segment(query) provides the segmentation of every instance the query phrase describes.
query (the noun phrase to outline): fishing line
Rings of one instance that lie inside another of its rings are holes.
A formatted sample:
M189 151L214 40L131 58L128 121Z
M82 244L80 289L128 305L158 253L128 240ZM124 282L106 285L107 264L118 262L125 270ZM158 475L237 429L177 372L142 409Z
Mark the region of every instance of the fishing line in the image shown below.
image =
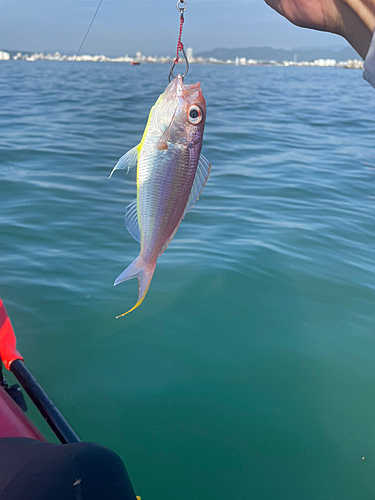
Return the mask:
M86 39L90 31L94 21L97 15L103 0L100 0L86 32L72 63L65 80L61 88L61 92L63 91L68 80L70 76L74 66L83 46ZM59 103L61 98L61 93L52 108L50 112L48 113L44 123L40 126L40 130L36 137L37 138L39 137L42 131L56 108L57 104ZM28 154L31 149L31 144L28 149L24 153L16 162L21 160ZM9 163L13 163L10 160Z
M185 0L177 0L177 9L180 13L180 22L179 35L177 45L177 50L176 57L171 68L169 75L169 83L176 77L173 75L173 70L179 62L180 56L180 52L183 53L186 65L186 71L182 76L182 80L187 74L189 69L189 65L187 57L184 48L184 46L181 40L182 32L184 21L184 13L187 8L187 4Z
M179 55L180 51L184 48L183 44L181 40L182 32L183 28L184 18L183 12L181 12L180 19L180 24L179 35L177 45L177 50L176 57L174 62L177 64L178 64L179 60Z

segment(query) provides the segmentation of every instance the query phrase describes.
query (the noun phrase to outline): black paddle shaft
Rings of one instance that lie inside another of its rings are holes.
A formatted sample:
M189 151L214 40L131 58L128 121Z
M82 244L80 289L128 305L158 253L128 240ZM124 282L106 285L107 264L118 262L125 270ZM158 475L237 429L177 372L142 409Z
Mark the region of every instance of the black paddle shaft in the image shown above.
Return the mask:
M25 365L24 361L20 359L16 359L11 364L10 369L38 409L61 443L65 444L69 443L80 442L80 439L63 416L50 399L46 393Z

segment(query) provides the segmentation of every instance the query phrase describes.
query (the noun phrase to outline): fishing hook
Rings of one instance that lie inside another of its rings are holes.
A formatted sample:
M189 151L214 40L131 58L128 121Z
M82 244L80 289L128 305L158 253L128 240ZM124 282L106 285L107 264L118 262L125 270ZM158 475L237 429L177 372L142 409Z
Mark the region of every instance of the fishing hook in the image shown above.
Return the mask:
M183 46L182 49L186 65L186 70L182 76L182 80L187 74L189 69L189 65L187 57L185 51ZM174 61L169 74L169 82L173 81L171 80L175 78L177 77L173 74L173 71L176 65L176 61Z

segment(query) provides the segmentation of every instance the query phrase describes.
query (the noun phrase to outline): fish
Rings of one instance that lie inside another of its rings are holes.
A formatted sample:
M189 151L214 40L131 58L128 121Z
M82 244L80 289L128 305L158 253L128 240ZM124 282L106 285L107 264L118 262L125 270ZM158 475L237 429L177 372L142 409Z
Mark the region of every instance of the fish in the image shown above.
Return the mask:
M200 82L186 85L179 73L169 84L151 109L141 141L118 160L109 177L117 170L137 168L137 197L126 207L125 218L125 225L132 237L141 244L138 257L115 279L114 286L133 278L138 278L138 300L131 309L116 318L122 317L135 310L143 301L147 293L155 270L157 259L165 250L173 239L182 220L198 199L208 179L211 169L211 164L201 153L206 114L206 104L202 91Z

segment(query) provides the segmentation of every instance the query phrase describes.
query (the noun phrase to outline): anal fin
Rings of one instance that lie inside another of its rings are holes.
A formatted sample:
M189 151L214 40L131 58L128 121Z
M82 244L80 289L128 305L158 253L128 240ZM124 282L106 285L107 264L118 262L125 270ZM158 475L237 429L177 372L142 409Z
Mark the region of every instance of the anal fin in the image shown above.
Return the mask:
M131 235L134 239L140 243L141 239L140 230L138 222L137 203L137 199L135 199L126 207L125 214L125 225Z

